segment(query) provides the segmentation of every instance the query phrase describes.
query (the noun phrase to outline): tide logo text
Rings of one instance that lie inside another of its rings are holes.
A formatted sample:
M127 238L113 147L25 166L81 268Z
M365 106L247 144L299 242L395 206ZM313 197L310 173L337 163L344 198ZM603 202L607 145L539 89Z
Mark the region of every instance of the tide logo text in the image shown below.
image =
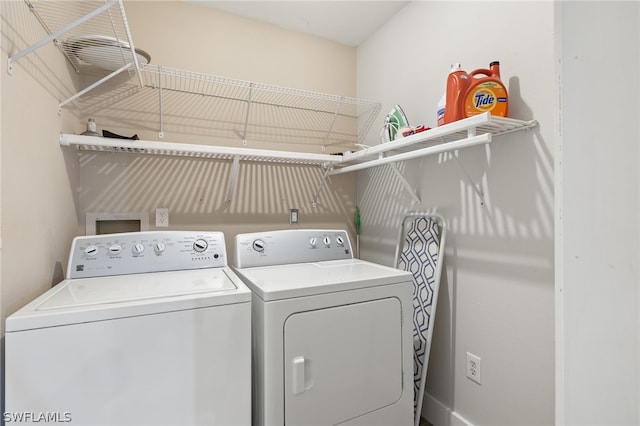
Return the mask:
M474 97L475 99L474 104L475 102L475 108L481 110L490 110L495 102L495 98L492 93L488 92L482 92L480 91L475 93Z

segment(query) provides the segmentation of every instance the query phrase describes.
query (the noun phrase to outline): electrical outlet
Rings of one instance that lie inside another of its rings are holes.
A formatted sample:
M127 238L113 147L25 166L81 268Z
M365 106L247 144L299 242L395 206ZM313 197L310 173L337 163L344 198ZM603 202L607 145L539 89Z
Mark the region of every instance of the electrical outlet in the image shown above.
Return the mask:
M481 358L468 352L466 354L466 375L470 380L474 381L479 384L481 384Z
M169 225L169 209L167 208L156 208L155 215L156 213L156 227L168 227Z
M290 209L290 224L298 224L299 222L299 210L297 209Z

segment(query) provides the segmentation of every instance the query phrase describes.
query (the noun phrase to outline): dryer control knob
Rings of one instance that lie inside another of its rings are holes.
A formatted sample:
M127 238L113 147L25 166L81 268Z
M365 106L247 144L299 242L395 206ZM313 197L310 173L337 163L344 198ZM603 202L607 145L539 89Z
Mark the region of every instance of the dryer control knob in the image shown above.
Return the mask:
M166 248L165 244L161 242L156 242L154 245L154 250L156 254L160 254L164 252Z
M259 252L263 252L265 248L265 244L263 240L258 239L253 241L252 246L254 250Z
M315 237L311 237L309 241L310 247L312 248L316 248L317 246L317 238Z
M337 236L336 239L336 243L340 246L344 246L344 238L341 236Z
M207 250L208 246L208 244L206 240L202 239L197 239L193 244L193 249L197 252L201 253Z
M329 236L325 236L323 239L323 242L325 246L329 247L331 243L331 238Z
M89 245L85 250L85 255L89 257L92 257L97 255L98 251L98 247L94 245Z
M121 246L117 244L114 244L110 246L108 250L110 255L117 255L121 253L122 249L122 247Z
M132 253L135 254L140 254L144 252L145 248L143 244L139 243L135 243L132 247Z

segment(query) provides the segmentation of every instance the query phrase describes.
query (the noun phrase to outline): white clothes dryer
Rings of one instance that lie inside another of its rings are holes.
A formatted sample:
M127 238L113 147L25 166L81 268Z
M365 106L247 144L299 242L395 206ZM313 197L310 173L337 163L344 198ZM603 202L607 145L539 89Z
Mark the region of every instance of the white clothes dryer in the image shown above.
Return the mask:
M347 232L342 230L306 230L302 229L236 235L234 270L252 291L252 306L254 367L253 424L257 426L313 426L326 425L409 426L413 424L412 303L412 277L407 272L353 258L352 249Z
M251 293L228 266L223 233L217 232L152 231L80 237L73 239L66 279L6 319L5 422L25 424L39 424L56 421L82 425L251 425Z

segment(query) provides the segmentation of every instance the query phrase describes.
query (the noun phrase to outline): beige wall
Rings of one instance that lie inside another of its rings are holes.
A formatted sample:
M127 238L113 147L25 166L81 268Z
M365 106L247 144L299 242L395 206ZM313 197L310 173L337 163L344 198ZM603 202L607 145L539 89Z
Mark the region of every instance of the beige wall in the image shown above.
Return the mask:
M13 75L8 75L6 58L46 35L39 26L33 24L33 19L23 1L2 2L2 68L0 75L2 88L0 125L1 129L1 227L2 255L0 285L0 309L3 331L5 317L61 280L66 265L68 248L78 226L75 191L78 182L75 158L60 148L57 137L60 132L74 130L76 119L66 111L58 115L58 100L73 94L73 85L64 59L51 44L21 59L14 66Z
M205 7L178 1L126 1L125 6L136 45L150 54L154 64L238 79L345 96L355 97L355 73L356 61L354 48L319 38L280 28L276 26L239 17Z
M86 212L148 212L153 230L156 207L169 207L170 229L187 228L214 229L226 232L228 249L234 235L239 232L289 227L289 208L300 208L301 227L348 227L355 204L355 175L333 178L320 194L318 207L312 207L311 202L322 181L321 168L291 167L241 162L237 186L231 203L224 202L232 163L193 159L130 156L125 154L81 154L80 169L79 213L82 219ZM315 91L350 97L355 96L355 49L335 43L183 2L126 2L125 7L136 45L150 54L152 63L166 67L309 91ZM109 130L126 135L138 134L142 139L157 140L160 127L135 125L141 121L122 119L120 123L103 111L93 111L100 132L106 122ZM205 134L196 136L188 129L183 132L167 132L162 140L243 147L241 136L231 140L219 140ZM287 146L250 141L249 148L270 149L310 150L305 147ZM138 104L124 106L129 117L138 113ZM310 151L320 153L319 146Z
M241 162L238 184L231 203L225 203L230 162L113 154L86 154L59 147L58 133L82 133L90 110L101 131L104 123L110 123L108 129L122 134L137 133L144 139L158 140L158 128L140 124L134 111L126 110L125 116L108 117L103 110L72 106L58 114L58 99L65 99L87 83L88 77L75 78L59 52L50 44L20 60L12 76L7 75L6 62L2 60L2 147L1 178L2 254L0 290L2 329L7 316L63 278L71 237L84 233L85 212L144 212L149 213L153 230L155 207L168 207L170 211L170 229L214 229L226 232L229 250L234 233L288 227L289 208L300 208L300 227L349 227L355 203L355 175L331 179L318 198L320 206L314 209L310 204L323 177L320 168L272 166ZM150 53L153 63L169 67L274 85L351 97L355 97L355 49L334 43L182 2L134 2L124 2L135 44ZM22 1L2 2L2 49L4 58L45 36ZM164 139L173 142L194 142L194 135L173 132ZM90 103L115 85L110 83L91 92L83 100ZM216 144L215 138L200 137L195 142ZM256 143L251 148L275 149L269 145ZM241 147L241 139L224 143ZM148 105L133 105L145 110Z
M170 229L214 229L226 232L228 249L236 232L289 227L289 208L299 208L302 227L348 227L355 204L355 175L333 178L320 194L318 207L312 207L311 202L322 181L322 169L241 162L238 182L231 203L225 201L231 167L230 161L215 161L192 159L131 156L127 154L83 154L80 161L79 213L82 218L86 212L148 212L153 230L156 207L169 207ZM332 42L234 16L208 8L181 2L126 2L125 6L136 46L148 52L154 64L205 74L348 97L355 97L355 49ZM119 103L118 108L93 109L90 113L96 119L99 131L104 128L128 136L135 134L146 140L159 140L156 117L146 122L142 113L139 121L134 118L143 110L154 110L158 101L154 99ZM165 132L164 141L244 147L241 137L222 139L186 129ZM248 148L310 151L320 153L320 148L250 141ZM202 114L201 107L192 114ZM185 104L184 111L194 107Z

